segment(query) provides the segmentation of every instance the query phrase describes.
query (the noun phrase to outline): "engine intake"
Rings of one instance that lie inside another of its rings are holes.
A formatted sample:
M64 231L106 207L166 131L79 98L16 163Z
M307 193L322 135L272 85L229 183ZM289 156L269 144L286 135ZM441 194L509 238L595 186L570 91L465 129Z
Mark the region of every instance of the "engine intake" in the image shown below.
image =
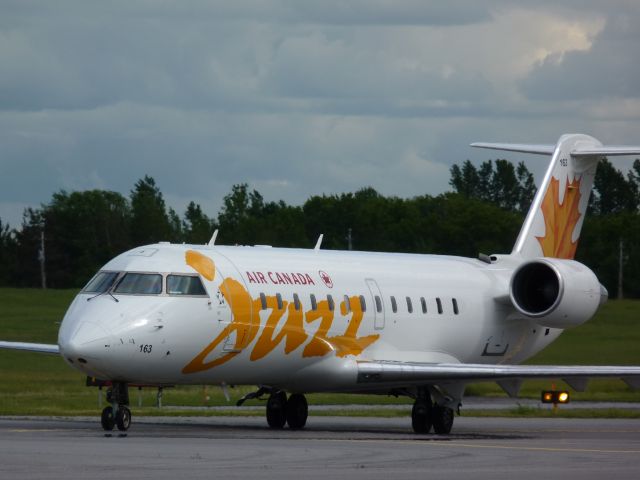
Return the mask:
M515 308L522 314L529 318L533 319L542 326L556 328L565 328L582 324L593 316L602 302L601 294L603 290L594 273L585 266L572 260L566 260L546 258L540 258L525 263L518 267L512 276L510 284L510 297Z

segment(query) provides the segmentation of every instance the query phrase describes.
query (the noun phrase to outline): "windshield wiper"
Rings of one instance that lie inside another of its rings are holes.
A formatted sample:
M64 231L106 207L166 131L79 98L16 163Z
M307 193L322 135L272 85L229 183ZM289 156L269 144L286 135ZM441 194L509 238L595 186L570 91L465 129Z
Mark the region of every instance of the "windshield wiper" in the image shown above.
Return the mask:
M108 289L93 296L87 299L87 302L93 300L93 299L105 294L108 294L115 302L119 303L119 301L112 293L110 289Z

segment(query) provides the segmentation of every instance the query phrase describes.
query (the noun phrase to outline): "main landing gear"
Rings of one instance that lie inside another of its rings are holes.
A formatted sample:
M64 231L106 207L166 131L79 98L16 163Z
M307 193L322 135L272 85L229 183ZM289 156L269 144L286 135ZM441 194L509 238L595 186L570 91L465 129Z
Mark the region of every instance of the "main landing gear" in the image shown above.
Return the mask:
M270 393L266 406L266 417L269 427L275 429L282 429L287 423L290 429L302 429L306 424L308 413L308 404L304 395L299 393L293 394L288 397L284 391L272 389L268 387L261 387L255 392L249 393L237 402L238 406L242 405L246 400L255 398L260 399L263 394Z
M308 405L305 396L301 394L293 394L287 399L286 393L282 391L275 391L269 397L266 407L266 416L269 427L276 429L282 429L287 423L291 429L301 429L305 426L308 415Z
M101 424L103 429L108 432L112 431L116 426L119 431L124 432L128 430L131 424L131 413L128 407L129 403L128 386L126 382L114 382L110 390L107 391L107 401L111 404L103 409L101 416Z
M427 389L420 389L412 409L412 426L415 433L424 434L429 433L433 426L434 433L442 435L450 433L453 425L454 417L454 413L453 409L443 406L433 404L431 397Z

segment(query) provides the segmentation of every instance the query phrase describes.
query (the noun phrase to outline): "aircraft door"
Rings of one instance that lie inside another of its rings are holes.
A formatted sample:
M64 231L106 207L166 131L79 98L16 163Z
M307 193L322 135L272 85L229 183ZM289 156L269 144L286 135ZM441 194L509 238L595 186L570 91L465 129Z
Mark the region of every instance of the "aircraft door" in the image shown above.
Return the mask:
M236 268L227 257L218 253L212 256L208 256L196 251L189 251L187 254L188 264L201 274L209 292L211 300L211 306L217 326L217 332L209 347L207 360L231 354L239 353L250 343L255 327L252 323L252 303L245 284ZM204 330L198 334L209 335Z
M233 277L226 277L222 285L219 286L218 293L222 299L221 303L227 304L222 308L230 308L224 317L230 327L232 322L236 328L231 328L228 335L225 339L223 345L223 352L228 353L238 353L244 349L252 340L255 334L256 327L255 322L260 320L253 317L253 307L246 283L236 265L225 255L218 253L220 260L225 259L225 271L233 274Z
M375 329L379 330L384 328L385 324L385 316L384 301L381 292L377 283L374 279L368 278L370 279L364 279L370 292L373 305L374 321L374 325Z

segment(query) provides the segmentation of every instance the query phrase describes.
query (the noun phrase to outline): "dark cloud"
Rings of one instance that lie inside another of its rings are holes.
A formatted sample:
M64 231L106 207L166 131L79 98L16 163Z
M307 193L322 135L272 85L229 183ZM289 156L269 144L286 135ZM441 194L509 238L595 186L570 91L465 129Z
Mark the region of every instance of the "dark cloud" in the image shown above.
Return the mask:
M583 130L621 144L635 141L626 137L640 133L637 120L622 122L614 110L607 122L581 115L593 106L581 85L602 96L637 96L630 79L637 78L635 26L640 15L631 5L591 2L577 13L575 0L536 2L534 23L529 20L529 11L502 0L474 1L373 0L308 2L279 0L165 2L149 1L88 2L67 0L35 2L6 0L0 8L0 215L15 209L11 224L18 223L23 205L47 202L54 191L99 188L129 193L136 180L147 174L154 176L170 203L180 211L191 198L201 202L213 216L233 183L247 182L270 199L299 203L312 194L352 191L368 184L389 195L437 194L448 188L448 167L467 158L487 159L466 147L472 141L553 142L562 132ZM588 52L576 52L561 45L566 26L584 30L581 18L606 19L606 27ZM552 52L524 83L518 83L540 51ZM553 43L538 33L544 22L552 23ZM612 24L616 11L629 19L628 29ZM565 51L561 63L552 62L554 51ZM615 138L622 123L625 138ZM522 99L518 86L530 97Z

